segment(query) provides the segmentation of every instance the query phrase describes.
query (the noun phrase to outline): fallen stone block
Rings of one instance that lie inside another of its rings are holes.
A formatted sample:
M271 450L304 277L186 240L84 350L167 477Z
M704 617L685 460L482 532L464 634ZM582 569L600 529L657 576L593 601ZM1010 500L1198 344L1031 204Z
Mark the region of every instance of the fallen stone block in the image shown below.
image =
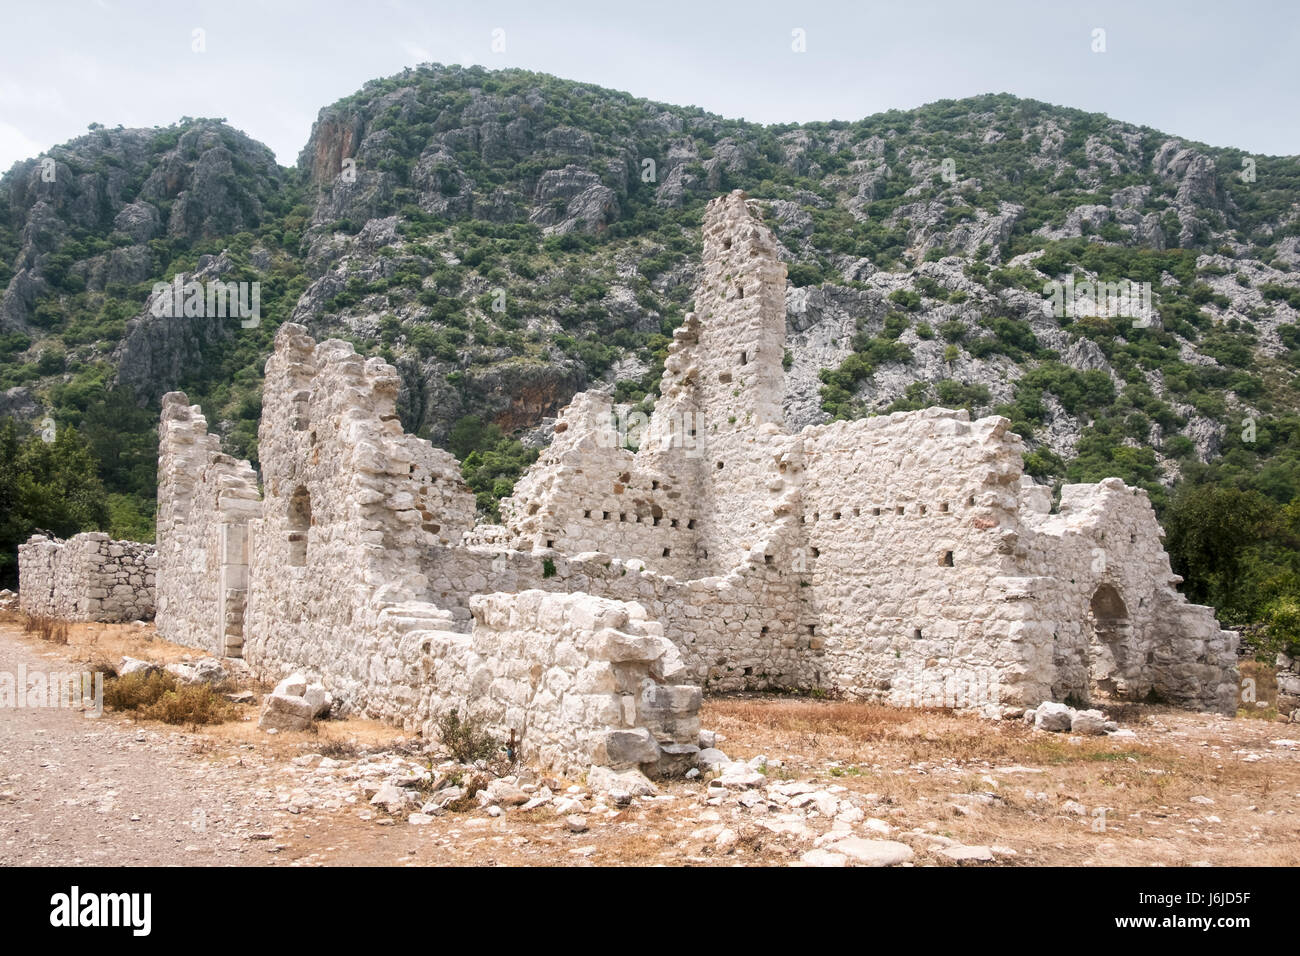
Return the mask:
M308 686L305 690L303 697L313 708L313 718L320 718L328 714L332 707L334 702L331 694L326 690L322 684L315 683Z
M1034 726L1043 730L1055 732L1068 732L1071 728L1074 711L1068 705L1054 702L1043 702L1034 710Z
M829 852L843 855L850 861L859 865L878 867L892 866L911 861L915 852L905 844L895 841L866 839L858 837L848 837L825 847Z
M1100 736L1106 733L1106 721L1105 716L1100 710L1092 710L1076 711L1072 717L1070 731L1078 734Z
M972 846L962 845L953 847L946 847L939 850L938 854L958 863L975 862L991 862L995 858L992 849L987 846Z
M311 725L314 714L312 706L304 697L292 696L274 693L265 697L258 728L265 730L272 729L280 731L289 730L307 730Z
M587 784L594 792L609 793L621 792L636 796L653 796L659 791L639 770L632 769L619 772L607 767L594 766L588 771Z
M118 676L126 676L136 673L148 674L161 672L163 668L158 664L123 656L118 668Z
M618 730L610 732L606 738L606 753L611 766L620 767L658 763L660 756L660 747L650 731L643 727L629 730Z

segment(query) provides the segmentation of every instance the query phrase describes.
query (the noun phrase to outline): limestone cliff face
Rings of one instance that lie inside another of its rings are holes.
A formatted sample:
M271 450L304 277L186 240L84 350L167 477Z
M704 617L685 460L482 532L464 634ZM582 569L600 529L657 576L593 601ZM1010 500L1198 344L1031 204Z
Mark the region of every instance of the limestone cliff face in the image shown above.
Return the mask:
M265 203L285 178L270 149L218 121L199 120L168 129L100 129L49 151L47 155L19 163L0 180L0 217L20 240L13 275L0 300L0 329L29 330L38 301L61 292L101 291L111 284L135 284L158 273L147 243L158 237L194 241L257 228L266 216ZM106 238L114 249L83 256L84 242L68 252L69 241L89 234Z
M277 168L267 150L217 122L193 121L171 130L99 130L50 152L55 178L46 182L39 157L19 164L0 180L0 329L21 337L0 340L0 393L26 389L9 407L40 418L59 384L107 359L153 400L166 388L187 387L224 437L253 434L259 375L271 339L231 340L225 328L181 328L141 321L151 283L197 267L198 245L283 297L267 313L382 354L400 371L399 411L407 427L440 443L467 414L543 442L558 410L576 391L594 386L643 411L669 394L662 365L701 280L707 202L742 187L787 272L782 339L756 354L781 361L780 419L791 428L902 409L961 404L977 416L1010 409L1046 477L1059 477L1081 447L1148 456L1155 479L1172 482L1186 461L1212 459L1265 395L1298 409L1284 378L1297 360L1300 280L1295 159L1260 157L1256 181L1243 181L1240 153L1033 101L993 95L841 123L766 128L532 73L426 66L373 82L321 112L294 171ZM1081 282L1150 281L1156 319L1144 333L1126 316L1044 313L1043 284L1070 276ZM1105 376L1111 386L1081 405L1073 373ZM237 355L219 383L205 374ZM718 408L734 398L715 380Z

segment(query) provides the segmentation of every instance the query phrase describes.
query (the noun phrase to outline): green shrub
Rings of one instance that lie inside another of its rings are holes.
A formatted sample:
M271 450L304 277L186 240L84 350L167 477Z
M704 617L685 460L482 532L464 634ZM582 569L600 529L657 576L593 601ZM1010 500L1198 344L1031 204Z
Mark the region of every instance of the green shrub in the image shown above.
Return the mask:
M490 733L476 717L461 718L458 710L454 708L436 718L436 727L440 741L454 760L467 764L480 760L489 760L498 754L502 747L501 742Z

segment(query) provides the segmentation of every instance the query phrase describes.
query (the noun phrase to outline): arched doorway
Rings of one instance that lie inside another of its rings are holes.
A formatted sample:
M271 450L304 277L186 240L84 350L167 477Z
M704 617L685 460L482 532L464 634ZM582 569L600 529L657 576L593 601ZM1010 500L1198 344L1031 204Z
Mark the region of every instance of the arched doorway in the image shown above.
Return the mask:
M1090 635L1089 645L1090 659L1090 680L1096 690L1111 696L1123 696L1127 691L1127 672L1131 632L1128 609L1117 589L1111 585L1103 583L1095 591L1090 602L1088 620Z

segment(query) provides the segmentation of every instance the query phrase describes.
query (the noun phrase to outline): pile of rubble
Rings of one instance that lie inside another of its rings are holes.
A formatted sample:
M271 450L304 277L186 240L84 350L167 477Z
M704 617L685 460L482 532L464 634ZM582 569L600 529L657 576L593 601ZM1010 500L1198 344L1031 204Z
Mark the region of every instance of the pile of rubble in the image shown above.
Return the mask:
M1132 736L1132 731L1122 731L1117 722L1107 719L1102 711L1095 709L1078 710L1062 703L1044 702L1034 709L1026 710L1023 715L1024 721L1041 730L1095 736L1107 735Z
M946 864L980 863L1017 855L1014 849L998 846L974 846L918 828L903 830L872 814L892 815L889 798L854 792L844 786L784 778L782 761L761 756L745 761L731 760L713 745L701 749L699 765L686 776L705 785L693 793L664 793L637 770L619 772L593 766L582 784L567 784L528 768L450 761L436 764L389 752L361 757L352 766L314 753L293 762L318 774L339 775L355 789L347 803L364 804L360 816L381 825L428 825L443 814L463 812L491 817L546 810L572 833L583 833L621 816L624 810L671 804L680 827L692 826L689 842L711 856L733 852L743 840L755 838L784 845L797 866L910 866L918 862ZM717 744L714 734L702 731L701 743ZM954 799L970 800L970 794L954 794Z

